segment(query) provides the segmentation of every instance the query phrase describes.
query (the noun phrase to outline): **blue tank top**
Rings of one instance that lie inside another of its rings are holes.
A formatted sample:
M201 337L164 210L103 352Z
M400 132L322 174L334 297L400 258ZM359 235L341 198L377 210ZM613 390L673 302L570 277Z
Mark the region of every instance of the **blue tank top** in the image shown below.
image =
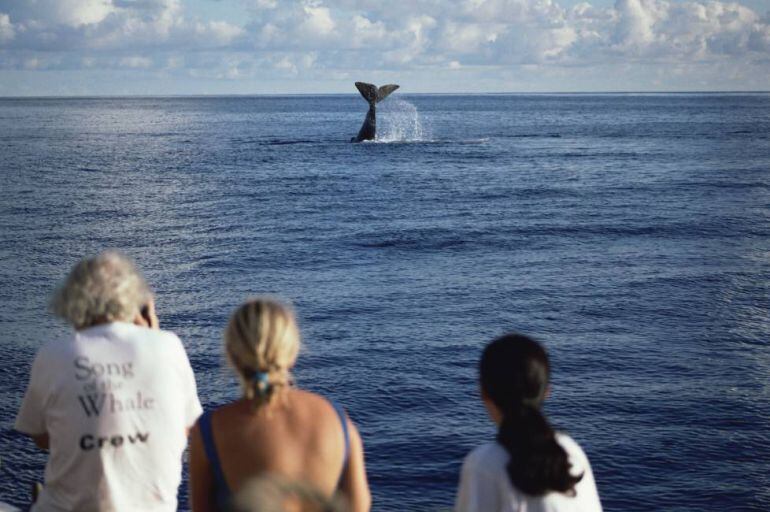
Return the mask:
M211 415L212 411L207 411L199 418L199 427L204 448L205 453L214 477L214 486L217 506L219 510L228 510L231 503L232 495L224 476L219 458L214 442L211 421ZM347 422L346 420L347 416L343 408L336 402L330 401L338 416L342 426L344 437L344 450L343 467L340 476L341 481L348 463L349 453L349 435Z

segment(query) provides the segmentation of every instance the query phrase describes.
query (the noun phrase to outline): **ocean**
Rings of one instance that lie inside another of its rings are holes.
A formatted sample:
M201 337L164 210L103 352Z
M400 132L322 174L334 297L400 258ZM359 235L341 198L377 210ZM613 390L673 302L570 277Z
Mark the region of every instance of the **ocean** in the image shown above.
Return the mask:
M438 511L451 509L462 459L471 448L495 437L478 395L475 368L483 345L502 332L519 331L541 339L552 357L552 391L545 410L553 424L577 440L589 456L605 510L770 510L770 94L408 95L405 87L379 106L378 141L351 145L367 107L357 94L318 96L0 99L0 458L0 500L23 506L33 482L42 481L45 456L11 429L37 348L45 341L66 335L69 328L46 311L51 291L79 258L112 247L135 258L155 290L161 326L177 333L184 342L196 374L201 402L209 409L240 394L222 355L222 328L233 309L251 295L269 293L289 299L299 312L304 344L295 372L297 384L343 403L362 433L375 511ZM180 508L187 508L187 476L180 491Z

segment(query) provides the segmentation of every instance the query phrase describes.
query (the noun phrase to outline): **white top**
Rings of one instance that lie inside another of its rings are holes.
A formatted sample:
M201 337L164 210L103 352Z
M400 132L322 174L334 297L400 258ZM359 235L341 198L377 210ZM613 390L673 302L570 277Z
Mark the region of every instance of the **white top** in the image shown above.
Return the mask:
M556 440L565 449L572 465L571 474L583 474L583 478L575 485L576 495L571 497L561 493L552 492L540 497L529 496L512 486L506 469L509 459L508 451L496 442L491 442L475 448L464 460L454 512L589 512L601 512L602 508L589 462L579 445L567 435L556 433Z
M194 374L179 338L173 333L117 322L96 326L76 332L69 340L49 342L40 349L33 363L29 384L15 423L16 430L30 435L49 434L50 451L45 473L45 486L32 511L177 511L177 491L181 478L183 452L186 446L186 429L192 426L202 411L197 395Z

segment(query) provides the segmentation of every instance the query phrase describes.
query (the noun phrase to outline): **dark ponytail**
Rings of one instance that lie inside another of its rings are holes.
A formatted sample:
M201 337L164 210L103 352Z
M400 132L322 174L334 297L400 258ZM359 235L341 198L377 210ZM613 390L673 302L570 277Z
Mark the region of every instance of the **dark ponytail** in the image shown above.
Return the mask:
M509 452L510 460L507 469L512 484L521 491L532 496L540 496L552 491L574 495L574 485L582 479L583 474L575 476L570 473L570 465L566 451L556 442L555 433L539 409L546 394L549 376L549 364L545 350L535 341L525 336L514 334L509 334L495 340L485 348L480 363L480 377L482 389L487 398L499 408L503 416L496 440Z

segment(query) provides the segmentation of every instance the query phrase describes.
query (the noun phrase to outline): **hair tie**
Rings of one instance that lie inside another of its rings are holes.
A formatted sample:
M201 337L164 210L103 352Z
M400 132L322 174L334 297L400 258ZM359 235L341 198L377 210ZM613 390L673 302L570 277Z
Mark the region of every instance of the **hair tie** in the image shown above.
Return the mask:
M269 372L262 372L257 370L251 379L252 383L256 384L259 391L263 393L268 391L271 387L269 380Z

